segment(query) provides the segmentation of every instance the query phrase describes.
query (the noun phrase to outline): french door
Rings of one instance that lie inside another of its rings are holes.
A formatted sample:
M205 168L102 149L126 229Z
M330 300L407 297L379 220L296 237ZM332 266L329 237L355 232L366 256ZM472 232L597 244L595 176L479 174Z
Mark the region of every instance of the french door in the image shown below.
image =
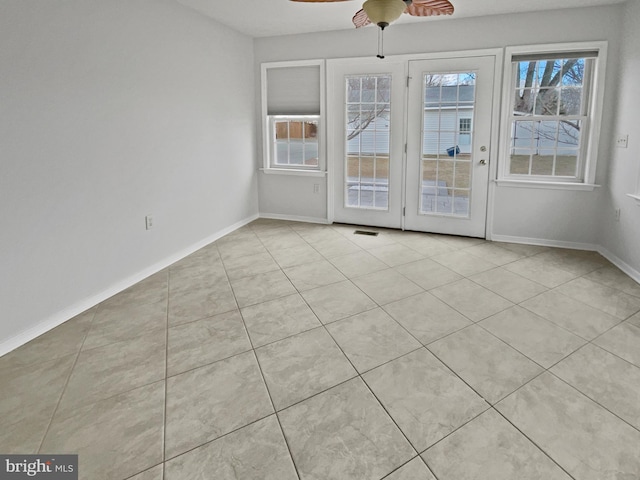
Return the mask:
M480 237L485 237L485 231L489 170L488 166L492 119L494 69L495 56L426 60L330 64L329 140L334 164L334 221L357 224Z
M409 62L408 123L407 138L406 203L405 229L479 237L485 237L485 231L489 174L489 157L493 96L494 57L461 58L415 61Z
M381 61L375 58L371 63L338 62L327 64L333 80L329 82L329 143L334 161L334 221L348 223L394 228L402 228L401 212L403 207L402 188L404 143L405 93L406 74L404 62Z

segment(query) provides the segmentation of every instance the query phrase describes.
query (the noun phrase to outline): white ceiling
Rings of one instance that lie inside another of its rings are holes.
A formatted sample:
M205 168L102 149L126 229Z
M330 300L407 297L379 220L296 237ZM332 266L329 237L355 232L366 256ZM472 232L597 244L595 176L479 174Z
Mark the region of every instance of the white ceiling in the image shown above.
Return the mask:
M176 0L180 3L250 36L259 37L347 29L354 28L351 19L354 13L359 10L364 0L356 0L328 3L304 3L282 0ZM424 18L403 15L397 23L433 21L445 21L449 18L456 18L535 11L602 5L621 3L626 0L451 0L456 11L452 16Z

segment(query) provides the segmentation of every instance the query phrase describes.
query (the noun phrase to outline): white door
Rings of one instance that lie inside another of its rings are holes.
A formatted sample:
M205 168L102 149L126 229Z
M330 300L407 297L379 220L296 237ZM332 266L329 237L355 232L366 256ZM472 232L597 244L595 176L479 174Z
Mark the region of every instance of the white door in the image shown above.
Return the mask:
M403 169L406 62L373 59L370 63L359 61L333 61L328 64L329 80L329 150L333 163L334 221L338 222L394 228L401 228L403 203L402 188Z
M329 149L333 174L333 220L337 222L479 237L485 237L492 116L495 56L479 56L428 60L336 60L328 62L329 107L328 111Z
M409 61L409 75L406 183L406 208L404 228L410 230L480 237L485 238L485 233L489 172L489 161L493 98L494 56Z

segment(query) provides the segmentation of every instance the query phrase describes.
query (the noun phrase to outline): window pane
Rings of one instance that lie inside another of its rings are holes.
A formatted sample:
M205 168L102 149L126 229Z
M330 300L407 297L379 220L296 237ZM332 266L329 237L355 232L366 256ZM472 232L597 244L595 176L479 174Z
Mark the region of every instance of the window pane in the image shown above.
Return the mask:
M304 148L304 165L309 166L318 166L318 147L317 143L305 143Z
M558 147L563 148L578 147L580 142L580 135L582 122L579 120L567 120L559 122L558 133Z
M542 151L541 153L536 154L532 155L532 161L531 174L536 175L553 175L553 166L554 158L553 153L550 155L544 155Z
M377 183L381 183L383 184L388 183L389 175L389 159L384 157L377 157L375 164L375 178Z
M545 88L538 91L535 98L535 114L538 115L554 115L554 116L558 114L558 91L555 89L551 89Z
M276 122L275 125L276 140L283 139L288 139L289 135L289 130L288 126L289 126L288 122Z
M285 165L289 163L289 147L288 143L284 142L278 142L276 145L276 153L277 151L276 160L277 164Z
M360 157L360 181L359 185L360 195L360 207L369 207L371 208L375 206L374 201L374 192L375 188L374 175L374 159L371 157Z
M390 90L391 82L391 78L386 76L382 77L378 77L376 86L377 90L377 94L376 103L389 103L391 96L391 88Z
M351 78L347 80L347 102L351 102L360 103L361 78Z
M436 204L438 195L437 172L437 161L433 160L423 160L421 165L422 169L421 182L422 180L421 195L421 203L420 212L431 213L436 212ZM444 195L446 198L446 189L444 189Z
M515 149L511 155L510 160L510 174L519 175L529 175L530 159L530 155L529 150Z
M562 61L563 64L562 69L562 85L582 86L584 81L585 63L586 65L587 60L583 58L579 59L567 59Z
M533 147L538 151L540 148L555 147L556 145L558 130L558 121L545 121L543 122L534 122L535 129L534 134L534 143Z
M301 139L291 139L289 146L289 163L295 165L303 165L304 163L303 157L304 153L304 145Z
M461 190L457 189L453 191L453 214L461 216L469 216L469 190Z
M555 174L559 176L576 176L577 174L578 150L560 150L560 148L557 152L556 163L556 170Z
M439 77L440 85L445 86L456 86L458 85L459 75L457 74L441 74L443 75L438 75L435 77Z
M582 88L566 87L568 88L562 88L561 93L561 100L559 112L560 115L580 115L582 112Z
M361 103L375 103L376 97L376 86L375 81L368 81L363 83L361 95Z
M451 195L445 196L438 196L435 203L435 212L441 214L449 215L453 214L453 199Z
M304 125L304 138L308 141L317 141L317 122L305 122Z
M440 86L438 85L426 85L425 103L435 103L439 102L440 98Z
M470 189L471 169L471 162L461 162L459 161L455 163L455 178L454 187L458 188Z
M526 121L516 121L512 130L512 147L531 147L533 143L534 122Z

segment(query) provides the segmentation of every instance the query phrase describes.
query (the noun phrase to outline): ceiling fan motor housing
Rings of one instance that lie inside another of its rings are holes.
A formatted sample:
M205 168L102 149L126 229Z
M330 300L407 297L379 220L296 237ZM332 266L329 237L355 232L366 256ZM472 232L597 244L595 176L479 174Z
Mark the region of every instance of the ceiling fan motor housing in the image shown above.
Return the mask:
M408 3L403 0L367 0L363 5L363 9L373 24L377 24L380 28L384 28L400 17L407 7Z

